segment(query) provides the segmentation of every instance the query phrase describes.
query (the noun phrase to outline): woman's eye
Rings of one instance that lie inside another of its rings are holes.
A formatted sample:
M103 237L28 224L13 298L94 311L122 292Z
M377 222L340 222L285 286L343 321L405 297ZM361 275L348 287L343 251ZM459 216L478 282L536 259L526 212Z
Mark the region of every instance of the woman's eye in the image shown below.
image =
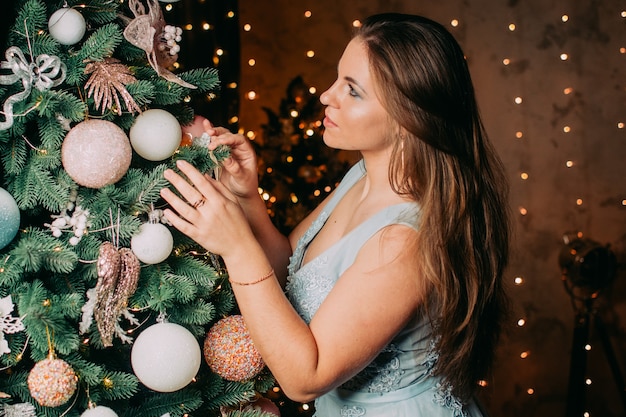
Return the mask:
M350 96L357 97L359 97L359 95L353 87L352 85L348 84L349 88L349 92Z

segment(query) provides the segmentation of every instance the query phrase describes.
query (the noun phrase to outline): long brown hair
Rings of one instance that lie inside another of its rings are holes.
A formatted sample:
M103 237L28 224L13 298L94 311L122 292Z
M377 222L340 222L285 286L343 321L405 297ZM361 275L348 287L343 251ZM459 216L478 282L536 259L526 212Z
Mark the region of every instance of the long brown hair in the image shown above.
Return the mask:
M507 185L502 165L488 139L482 124L468 67L460 45L442 25L423 17L391 13L373 16L366 20L354 35L366 45L372 71L380 89L378 93L383 104L400 127L389 172L390 181L397 193L412 196L421 206L417 237L414 246L421 279L428 294L425 310L432 317L439 358L433 372L443 377L457 397L466 399L475 393L478 381L488 377L508 303L501 278L508 259L509 230Z

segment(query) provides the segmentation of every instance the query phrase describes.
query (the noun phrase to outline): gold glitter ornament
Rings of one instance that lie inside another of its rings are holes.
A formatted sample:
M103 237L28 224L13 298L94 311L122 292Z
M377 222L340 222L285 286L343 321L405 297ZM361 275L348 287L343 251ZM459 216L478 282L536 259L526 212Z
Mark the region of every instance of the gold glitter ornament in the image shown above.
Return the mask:
M127 306L129 297L135 292L140 274L140 262L130 248L116 249L112 243L105 242L101 245L97 262L98 280L96 287L96 304L94 310L94 314L104 347L112 346L112 341L117 321L122 312Z
M96 110L100 109L103 115L106 109L114 110L118 115L122 116L122 108L120 100L120 95L123 100L128 111L132 113L141 112L141 110L134 99L126 89L125 86L137 81L136 77L131 73L129 68L116 59L108 57L101 61L94 61L87 64L85 70L85 74L91 74L91 76L84 86L87 91L87 97L93 96Z
M261 356L253 343L242 316L238 315L233 315L224 318L217 322L209 331L205 340L203 349L204 357L211 370L226 380L242 382L253 378L261 372L265 366Z
M73 369L68 363L61 359L50 357L35 364L35 365L28 375L27 382L31 396L42 406L49 407L57 407L66 403L75 393L78 379Z
M96 304L94 310L94 315L104 346L111 346L114 329L114 323L112 319L112 301L117 282L121 269L121 259L118 251L112 243L105 242L100 246L97 264L98 280L96 286Z

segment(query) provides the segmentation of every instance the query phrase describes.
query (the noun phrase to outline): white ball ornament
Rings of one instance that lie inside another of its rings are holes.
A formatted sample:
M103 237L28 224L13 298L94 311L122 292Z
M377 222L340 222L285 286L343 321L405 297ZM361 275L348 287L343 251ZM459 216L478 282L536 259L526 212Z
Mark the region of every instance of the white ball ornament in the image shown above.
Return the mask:
M189 384L196 375L199 370L201 362L201 351L197 340L185 327L172 323L158 323L146 329L136 338L131 351L131 362L133 370L138 379L147 387L158 392L173 392L183 388Z
M97 406L87 409L83 414L82 412L81 417L118 417L118 415L111 409L105 406Z
M133 148L137 154L147 160L154 161L161 161L171 157L181 144L182 136L181 126L178 121L173 115L166 111L161 109L151 109L145 111L137 117L129 132L130 141Z
M84 36L86 29L86 23L84 18L80 12L72 8L65 7L58 10L51 15L48 22L48 27L50 35L61 44L66 45L73 45L79 42Z
M61 154L63 167L71 178L80 185L90 188L100 188L116 182L124 176L130 166L132 158L132 150L127 136L124 131L115 124L108 121L94 119L84 121L73 127L66 136L62 145Z
M20 212L16 202L11 194L2 188L0 188L0 249L6 247L15 237L19 229L20 221Z
M147 264L156 264L161 262L168 258L172 251L173 247L173 237L169 229L164 225L160 223L145 223L140 226L139 232L131 238L131 249L137 258L141 261Z

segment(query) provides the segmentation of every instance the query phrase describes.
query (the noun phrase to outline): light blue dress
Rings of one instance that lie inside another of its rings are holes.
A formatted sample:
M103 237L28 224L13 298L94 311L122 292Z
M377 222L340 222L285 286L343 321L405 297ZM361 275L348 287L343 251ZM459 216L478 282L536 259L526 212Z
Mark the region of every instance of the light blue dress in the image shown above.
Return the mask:
M316 417L341 417L345 416L388 417L479 417L483 415L473 401L468 404L462 404L443 387L439 378L431 375L438 357L434 347L430 322L422 315L417 316L384 348L371 364L343 385L318 398L315 402ZM404 224L414 227L418 209L417 203L403 203L387 207L364 222L316 258L302 265L304 254L309 244L323 226L332 211L346 193L365 173L365 164L361 160L349 170L323 211L299 240L290 261L286 292L292 304L304 320L309 323L317 310L338 279L353 262L363 244L379 230L391 224Z

